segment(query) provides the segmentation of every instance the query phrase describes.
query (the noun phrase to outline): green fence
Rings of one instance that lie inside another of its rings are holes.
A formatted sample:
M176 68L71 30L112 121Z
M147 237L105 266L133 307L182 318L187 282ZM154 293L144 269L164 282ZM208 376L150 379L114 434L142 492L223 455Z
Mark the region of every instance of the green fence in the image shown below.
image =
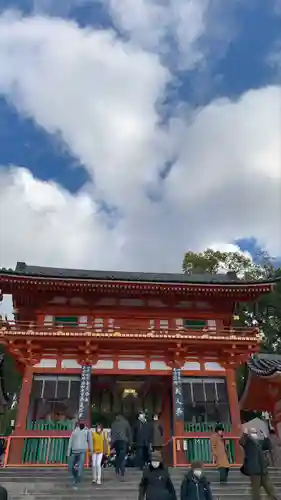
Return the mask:
M22 456L22 464L67 464L67 456L68 438L41 438L28 438L24 439L24 444Z
M38 421L28 422L27 425L27 430L46 431L62 431L73 430L75 425L73 420L67 420L63 421Z
M201 461L206 464L213 464L213 457L210 440L209 438L188 438L183 440L183 448L185 452L187 462L190 463L194 461ZM230 464L236 464L235 449L235 444L234 440L226 440L226 448Z
M215 428L217 424L212 422L208 423L202 422L204 423L191 423L185 422L184 427L185 432L189 432L196 433L196 432L201 433L210 433L215 431ZM223 423L225 424L220 424L225 432L231 432L232 430L232 424L230 423Z

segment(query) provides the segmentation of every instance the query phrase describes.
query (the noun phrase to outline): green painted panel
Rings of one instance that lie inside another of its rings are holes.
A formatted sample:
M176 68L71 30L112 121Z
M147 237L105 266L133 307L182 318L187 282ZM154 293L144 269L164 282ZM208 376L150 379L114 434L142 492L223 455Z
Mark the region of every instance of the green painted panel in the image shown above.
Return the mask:
M55 464L67 464L67 452L68 442L69 438L26 438L24 441L24 446L22 454L22 464L44 464L48 463Z
M27 425L27 430L56 431L73 430L74 426L74 424L73 420L67 420L63 421L41 421L29 422Z
M206 325L206 320L194 319L185 319L184 318L183 323L184 328L189 328L200 329L205 327Z
M78 320L77 316L72 316L66 317L56 316L55 319L55 325L66 325L76 327L78 324Z
M210 439L206 438L191 438L184 440L184 448L187 462L190 463L194 461L200 461L206 464L213 464L213 458L211 446ZM226 445L226 447L230 464L236 464L234 442L233 440L229 440Z
M184 427L185 432L189 432L196 433L194 432L203 433L210 433L215 431L215 428L217 424L216 422L212 422L206 423L205 422L201 423L191 423L185 422ZM222 425L225 432L231 432L232 428L232 424L230 423L224 423L220 425Z

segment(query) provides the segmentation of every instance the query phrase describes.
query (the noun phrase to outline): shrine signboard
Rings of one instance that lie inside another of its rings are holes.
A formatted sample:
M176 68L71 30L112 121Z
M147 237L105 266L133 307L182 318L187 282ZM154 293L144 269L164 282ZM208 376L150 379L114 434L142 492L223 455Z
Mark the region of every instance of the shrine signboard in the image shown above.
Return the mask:
M173 368L173 389L174 407L174 411L175 419L179 421L184 421L184 406L183 399L182 386L181 373L181 369L177 368Z
M91 376L91 371L92 369L90 365L85 365L82 367L81 376L81 381L79 399L79 406L78 417L80 420L84 420L88 418L89 407L90 403Z

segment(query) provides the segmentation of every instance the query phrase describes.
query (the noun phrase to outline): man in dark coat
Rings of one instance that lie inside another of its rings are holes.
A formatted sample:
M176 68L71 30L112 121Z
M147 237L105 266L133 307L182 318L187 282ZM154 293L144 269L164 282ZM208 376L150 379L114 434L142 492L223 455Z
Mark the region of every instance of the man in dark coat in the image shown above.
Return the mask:
M121 475L121 479L125 474L125 463L126 455L128 450L131 445L132 438L131 433L131 428L129 422L122 415L118 415L114 421L111 428L111 448L116 450L116 456L115 465L116 475Z
M156 413L153 418L153 422L151 424L151 430L152 434L151 438L153 450L162 450L163 444L163 429L161 424L159 421L158 416Z
M8 494L6 488L2 486L0 486L0 500L8 500Z
M268 468L265 460L264 451L271 451L271 444L269 438L259 439L256 429L252 428L249 432L246 428L243 435L240 440L240 444L244 449L244 462L241 468L242 475L243 474L250 477L253 500L260 500L260 490L262 486L271 500L277 500L277 498L274 487L271 482L268 472Z
M203 472L203 466L201 462L193 462L190 469L184 478L182 482L180 492L180 500L212 500L212 494L209 483L206 478Z
M156 451L151 454L151 460L147 468L145 468L143 474L139 487L139 500L176 500L176 496L175 489L171 480L168 470L163 465L161 453Z
M150 461L151 436L151 424L148 422L144 412L141 411L137 420L134 427L134 442L136 446L136 458L138 466L142 470L145 465Z

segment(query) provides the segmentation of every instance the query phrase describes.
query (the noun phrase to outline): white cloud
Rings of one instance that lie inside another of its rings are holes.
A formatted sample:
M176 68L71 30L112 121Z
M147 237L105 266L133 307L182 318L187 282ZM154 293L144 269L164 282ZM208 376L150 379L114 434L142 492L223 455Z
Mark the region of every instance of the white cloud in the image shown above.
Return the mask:
M172 67L178 65L181 69L190 70L203 63L206 56L212 54L214 60L218 58L228 45L234 34L234 25L233 12L238 0L229 0L226 4L225 0L169 0L162 2L155 0L100 0L102 4L107 4L115 24L121 31L129 36L131 41L141 47L156 50L167 56Z
M248 92L238 100L220 99L192 114L183 108L174 110L174 115L165 129L161 124L161 109L171 76L157 55L146 52L132 43L120 42L112 32L81 30L75 25L58 19L31 18L25 19L2 16L0 27L0 93L14 105L21 114L29 116L49 133L60 134L69 149L87 169L93 181L77 194L73 196L54 183L45 183L33 178L27 169L19 168L3 169L0 176L0 260L2 265L12 268L17 260L40 264L74 267L174 271L180 269L184 251L188 249L202 249L216 242L229 243L238 238L254 236L274 255L281 253L280 222L280 127L279 116L280 88L273 86ZM97 200L102 197L108 203L116 206L120 217L112 230L108 216L100 211ZM176 162L165 181L160 181L158 175L164 164L173 158ZM148 190L158 196L158 202L151 200L147 195Z

